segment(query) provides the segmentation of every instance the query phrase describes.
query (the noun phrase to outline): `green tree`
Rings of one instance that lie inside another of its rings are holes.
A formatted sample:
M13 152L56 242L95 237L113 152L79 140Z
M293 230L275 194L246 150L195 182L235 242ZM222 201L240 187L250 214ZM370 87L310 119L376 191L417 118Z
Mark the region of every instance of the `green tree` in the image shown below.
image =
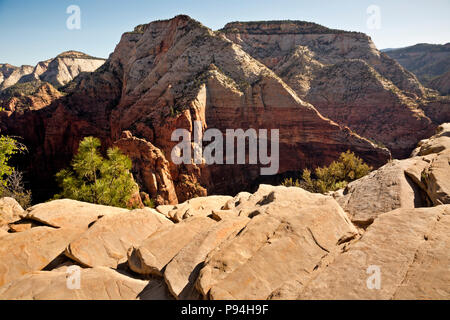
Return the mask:
M132 164L130 159L125 155L116 147L107 149L107 159L103 158L98 149L101 146L100 139L92 137L86 137L80 143L78 151L74 157L71 164L71 168L64 169L56 174L57 181L62 190L55 198L68 198L98 204L122 207L127 207L130 199L133 193L138 191L136 185L130 172Z
M26 147L13 138L8 136L0 136L0 185L7 187L7 177L11 175L14 171L13 167L9 165L9 161L13 155L25 151Z
M23 183L23 174L17 170L8 163L13 155L24 152L27 150L25 146L12 137L8 136L0 136L0 197L12 197L24 208L31 206L31 192L25 189Z
M286 179L282 184L286 186L299 186L311 192L321 193L325 193L329 191L334 191L346 187L349 182L356 180L368 174L372 169L372 167L368 166L362 159L356 156L353 152L348 151L341 154L338 161L334 161L328 166L316 168L314 172L315 178L312 177L312 172L307 169L303 170L301 181L292 181L292 179Z

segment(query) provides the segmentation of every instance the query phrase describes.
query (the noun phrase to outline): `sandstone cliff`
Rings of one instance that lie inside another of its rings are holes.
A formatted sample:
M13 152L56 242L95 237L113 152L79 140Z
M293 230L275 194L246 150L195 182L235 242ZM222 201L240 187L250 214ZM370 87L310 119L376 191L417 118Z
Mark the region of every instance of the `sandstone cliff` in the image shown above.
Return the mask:
M239 45L226 38L223 33L212 31L186 16L178 16L171 20L159 21L137 27L133 32L125 33L114 51L104 65L92 74L82 74L64 88L67 95L54 101L46 108L21 114L15 113L5 119L5 128L13 127L7 123L24 121L25 117L37 115L38 122L32 147L36 152L33 162L43 164L46 168L36 173L36 181L48 177L37 176L51 173L68 164L82 137L92 135L100 137L107 147L115 142L134 159L134 172L141 187L160 203L174 203L210 193L236 193L248 187L259 175L258 166L204 165L193 164L176 166L168 158L175 143L170 140L173 129L182 128L192 132L194 121L201 121L203 131L208 128L227 129L280 129L280 173L318 165L328 164L342 152L350 149L373 165L380 166L390 158L389 150L379 147L337 123L324 117L310 104L301 99L295 91L269 68L252 57ZM23 136L28 134L15 127L12 133ZM148 159L144 146L154 158ZM129 131L123 140L123 131Z
M413 75L392 59L378 51L368 36L360 33L329 29L313 23L286 21L231 23L219 31L213 31L186 16L178 16L172 19L141 25L124 34L108 60L96 72L80 74L56 93L49 84L42 88L38 80L28 93L3 100L7 108L1 115L0 129L4 132L23 137L31 152L32 158L27 168L38 199L43 199L54 190L53 173L68 164L82 138L91 135L101 138L105 148L115 144L133 159L133 175L141 188L160 204L172 204L212 193L233 194L250 188L259 180L259 167L255 165L208 165L200 164L174 165L169 157L176 142L171 141L172 130L183 128L192 133L195 120L200 122L202 131L209 129L280 129L280 174L328 164L337 158L340 153L349 149L377 168L390 159L390 152L397 158L407 158L418 141L431 135L438 124L450 120L450 101L423 87ZM82 54L70 52L53 59L61 66L74 57L87 58ZM54 62L35 67L35 73L51 82L54 73L41 71ZM35 190L43 187L41 181L46 181L50 190Z
M297 92L300 98L311 103L325 116L341 124L346 125L359 134L389 148L395 157L406 157L417 141L431 134L437 124L448 120L443 118L434 125L422 108L422 99L427 95L425 90L414 75L404 69L395 61L379 51L369 37L365 34L331 29L311 23L290 21L269 21L267 22L236 22L227 24L221 31L230 39L243 47L243 49L270 68ZM443 107L449 111L450 100Z

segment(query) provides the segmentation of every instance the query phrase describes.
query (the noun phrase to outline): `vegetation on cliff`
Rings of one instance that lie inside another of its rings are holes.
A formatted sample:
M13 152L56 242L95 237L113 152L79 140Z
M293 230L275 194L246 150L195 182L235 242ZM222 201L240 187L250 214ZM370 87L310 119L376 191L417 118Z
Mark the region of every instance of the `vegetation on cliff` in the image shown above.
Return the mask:
M285 179L282 184L285 186L293 186L300 187L311 192L320 193L325 193L329 191L334 191L346 187L349 182L356 180L368 174L372 169L372 167L368 166L363 160L348 150L347 152L341 154L338 161L334 161L328 166L315 168L313 177L311 176L312 172L308 169L303 170L301 181L290 178Z
M56 176L57 181L62 191L54 197L58 199L66 198L98 204L121 207L127 207L132 194L137 191L136 185L130 172L132 164L130 159L117 148L109 148L107 151L107 159L103 158L98 149L101 146L100 139L92 137L86 137L80 142L78 152L74 157L70 168L64 169L58 172Z
M12 166L10 165L10 161L13 155L24 152L26 151L26 147L11 136L1 136L0 139L0 198L5 197L10 197L15 199L24 209L31 205L31 192L25 189L23 184L22 173L18 171Z

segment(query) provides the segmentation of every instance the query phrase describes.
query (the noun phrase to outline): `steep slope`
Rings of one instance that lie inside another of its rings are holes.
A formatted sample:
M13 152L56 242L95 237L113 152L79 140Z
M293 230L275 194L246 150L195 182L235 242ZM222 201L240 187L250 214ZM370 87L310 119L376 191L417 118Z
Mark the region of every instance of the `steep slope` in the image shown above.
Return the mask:
M450 43L443 45L427 44L424 43L404 48L391 50L385 53L398 62L406 69L414 73L423 84L439 91L443 94L447 94L446 91L440 91L439 86L435 86L433 80L438 77L450 71Z
M56 89L50 84L46 82L34 81L16 84L0 92L0 102L3 108L9 115L16 111L21 113L28 109L37 110L41 109L51 104L55 100L61 97L63 94Z
M186 16L178 16L170 20L153 22L147 25L138 26L133 32L125 33L108 61L98 70L91 74L82 74L66 87L68 94L38 113L42 124L39 134L42 138L35 149L43 148L36 163L45 163L51 173L68 163L82 137L92 135L99 136L107 147L119 139L118 145L134 159L134 172L140 185L161 203L175 203L207 192L235 193L248 187L260 174L259 165L208 165L200 164L176 165L171 162L170 155L175 143L170 140L173 130L183 128L193 132L194 121L200 121L202 132L207 128L217 128L225 135L225 129L280 129L280 173L315 165L324 165L335 159L339 153L350 149L377 167L389 159L389 152L356 135L351 131L322 116L312 105L300 99L292 89L274 73L220 33L212 31ZM12 115L8 121L16 121Z
M15 84L16 83L24 76L29 74L33 71L33 67L32 66L24 65L20 67L16 67L8 64L0 64L0 91Z
M407 157L417 141L431 134L435 126L420 108L420 99L426 96L426 92L414 75L404 69L396 62L377 50L370 38L365 34L331 29L312 23L296 21L269 21L267 22L242 22L228 23L222 31L227 37L244 48L247 52L270 68L297 92L300 98L311 103L325 116L341 124L346 125L359 134L389 147L395 157Z
M442 75L435 78L429 82L429 87L438 90L441 94L446 95L450 95L450 70L448 71Z
M391 81L400 89L420 96L424 93L423 88L413 74L405 70L397 63L384 54L379 52L369 36L359 32L351 32L340 30L330 29L314 23L301 21L265 21L263 22L235 22L229 23L221 30L228 38L241 45L245 50L271 68L275 67L281 59L290 54L299 46L305 46L311 51L315 59L326 65L333 64L348 59L363 59L384 77Z

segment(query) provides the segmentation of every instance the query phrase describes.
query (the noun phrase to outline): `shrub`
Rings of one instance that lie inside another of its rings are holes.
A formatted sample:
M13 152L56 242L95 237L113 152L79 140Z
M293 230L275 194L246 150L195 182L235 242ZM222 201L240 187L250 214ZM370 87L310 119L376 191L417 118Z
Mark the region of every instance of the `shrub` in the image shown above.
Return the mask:
M70 168L62 170L56 174L58 184L62 190L59 194L55 195L55 199L66 198L98 204L121 207L127 207L128 201L131 197L133 193L137 191L137 187L130 172L131 168L131 160L126 155L122 154L118 148L109 148L107 151L107 159L103 158L97 149L101 146L100 139L92 137L86 137L80 142L78 152L73 159Z
M287 187L301 187L301 184L298 179L294 180L293 178L287 178L283 181L282 185L283 185Z
M147 200L146 198L143 202L145 206L151 208L155 208L156 206L155 201L153 199L149 198Z
M23 184L23 175L21 172L14 170L11 174L7 176L6 181L6 185L0 185L0 198L5 197L9 197L13 198L20 204L22 208L26 209L31 206L31 201L32 199L30 190L26 190Z
M9 161L14 154L25 152L27 150L25 146L10 136L1 136L0 139L0 197L10 197L15 199L24 209L31 205L31 192L26 190L25 189L23 183L23 176L21 172L15 170L9 163Z
M314 174L314 178L311 176L312 172L307 169L303 170L301 182L298 180L294 181L290 178L284 180L282 184L286 186L298 186L311 192L321 193L325 193L329 191L334 191L346 187L349 182L356 180L368 174L372 169L372 167L368 166L362 159L356 156L353 152L348 151L341 154L338 161L332 162L329 166L316 168Z
M14 168L10 166L8 162L14 154L20 153L26 151L26 147L13 138L8 136L1 136L0 139L0 185L7 186L8 180L7 182L7 177L11 175L14 171Z

